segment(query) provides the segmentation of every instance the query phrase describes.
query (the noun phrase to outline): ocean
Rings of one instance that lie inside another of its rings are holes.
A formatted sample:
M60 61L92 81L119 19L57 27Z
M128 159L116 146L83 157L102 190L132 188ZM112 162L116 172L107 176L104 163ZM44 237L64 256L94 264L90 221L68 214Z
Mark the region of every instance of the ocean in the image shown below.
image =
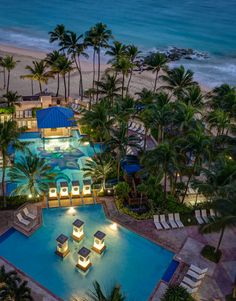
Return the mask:
M106 23L112 31L116 39L126 43L136 44L144 52L167 49L168 47L191 48L208 54L208 59L198 58L191 60L183 60L172 65L183 64L194 71L197 80L208 86L215 86L225 82L236 86L236 0L121 0L117 1L107 0L49 0L45 1L39 0L0 0L0 43L12 45L16 47L29 48L43 50L49 50L53 48L48 41L48 31L52 30L58 24L63 23L67 28L80 34L85 32L93 25L98 22Z

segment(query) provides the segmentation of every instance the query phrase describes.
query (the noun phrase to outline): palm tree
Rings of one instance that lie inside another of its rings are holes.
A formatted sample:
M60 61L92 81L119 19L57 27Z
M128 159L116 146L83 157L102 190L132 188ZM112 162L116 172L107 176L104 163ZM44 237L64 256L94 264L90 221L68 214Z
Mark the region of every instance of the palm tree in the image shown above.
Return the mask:
M93 160L87 160L87 161L83 169L81 169L85 172L84 175L86 177L91 177L93 178L95 182L100 181L101 181L101 190L104 191L105 189L106 180L108 175L111 173L113 164L112 163L111 161L107 162L106 162L102 159L100 157L98 158L93 158Z
M147 66L147 70L151 70L153 74L154 72L155 74L155 78L153 91L155 92L157 87L157 83L158 77L160 71L166 68L166 65L168 61L167 57L163 54L158 52L154 53L152 53L147 56L144 60L144 66L145 64Z
M180 132L184 132L189 130L192 126L192 128L194 127L196 123L195 114L199 112L197 109L190 104L186 104L183 102L179 101L174 104L175 112L173 118L174 119L173 122L175 127L177 127Z
M177 67L166 71L166 74L160 77L167 85L163 84L162 88L169 90L179 99L181 99L186 89L194 85L196 85L196 83L193 79L193 77L194 73L190 70L185 70L185 69L182 65L179 67Z
M21 94L20 96L17 91L13 92L14 91L8 91L8 93L4 94L3 97L6 98L8 105L8 107L12 106L21 98Z
M104 294L100 285L96 280L93 284L94 290L88 293L89 299L85 301L93 300L94 301L125 301L126 299L126 297L122 294L121 289L121 288L119 285L115 285L107 295ZM76 301L76 299L73 299L73 301Z
M55 50L52 52L47 54L45 61L48 67L50 67L51 71L52 74L57 76L57 86L56 95L57 97L59 93L60 83L60 70L58 70L57 65L56 63L58 59L62 56L60 52L56 50Z
M199 228L201 233L205 233L220 232L220 235L218 243L215 249L215 253L218 253L225 231L227 228L231 228L235 227L236 223L236 207L235 196L236 198L235 191L235 183L236 182L232 183L233 187L233 193L231 189L226 195L216 197L213 201L213 205L216 210L217 211L219 216L218 216L213 219L207 224Z
M140 60L139 62L141 51L134 45L128 45L126 49L126 53L129 58L132 65L130 72L130 76L127 84L126 95L127 96L129 89L129 88L131 81L134 69L134 67L139 65L140 64Z
M204 102L204 97L201 91L201 89L199 85L192 85L194 86L189 86L184 92L182 99L181 99L184 103L192 105L193 107L200 108L203 106Z
M40 158L35 154L29 153L25 155L20 157L19 159L9 171L9 176L12 182L16 184L17 188L13 192L14 195L31 195L34 199L39 196L41 196L48 191L48 182L52 181L55 177L55 175L52 171L51 167L44 158Z
M153 126L154 114L153 110L150 108L146 108L141 112L140 117L143 123L145 128L144 141L144 148L143 146L144 152L146 149L147 142L147 138L148 130Z
M38 61L33 61L33 66L30 66L28 65L24 68L30 72L30 74L22 75L21 76L22 79L30 79L34 81L38 81L39 85L40 93L42 93L42 83L47 84L49 78L53 78L54 76L48 71L47 70L47 65L45 61L44 60Z
M116 78L114 75L111 75L107 73L100 82L96 82L96 84L98 88L98 93L102 95L106 98L113 104L114 97L118 96L121 94L119 93L121 90L121 80Z
M52 43L56 41L59 42L59 46L63 47L64 38L66 31L65 26L62 24L58 24L54 29L54 30L49 32L50 37L49 42Z
M226 134L227 135L231 127L231 123L230 114L227 112L225 112L221 109L216 109L208 114L207 119L208 124L209 122L210 128L210 129L215 128L217 129L217 133L216 134L217 136Z
M16 279L20 279L19 278L16 271L11 271L7 272L4 265L2 267L1 265L0 272L0 286L5 283L7 283L13 279L18 280Z
M194 298L188 293L186 289L178 285L172 285L168 287L163 296L161 299L161 301L194 301Z
M0 288L0 299L4 301L12 300L17 301L33 301L33 297L31 295L31 289L27 286L28 282L17 279L12 278L9 282L8 280L7 283Z
M68 73L68 79L70 75L70 73L74 68L72 67L73 63L71 60L64 55L61 55L55 62L55 68L60 75L62 76L64 85L64 97L66 101L67 99L67 94L69 97L69 80L68 82L68 86L67 88L66 80L66 76Z
M16 66L16 64L20 61L15 61L13 57L14 56L8 55L7 55L1 59L1 66L2 66L4 70L4 75L5 73L5 70L7 70L7 79L6 90L7 94L9 92L10 78L11 70L13 70ZM4 76L5 79L5 74Z
M82 56L86 58L90 57L89 56L85 51L86 45L83 41L80 40L84 37L81 35L77 36L77 34L73 32L69 31L65 34L64 39L64 45L62 48L63 50L66 49L68 54L71 55L73 62L74 62L79 73L80 78L79 93L80 97L81 95L81 99L83 99L83 82L81 66L80 57Z
M117 63L120 58L124 55L126 54L126 52L127 46L118 41L114 41L113 43L106 52L105 54L109 56L110 58L111 59L107 62L110 64L114 64Z
M23 128L19 128L17 127L17 123L14 121L10 121L10 120L3 123L0 123L0 149L2 156L3 163L2 170L2 193L4 205L5 208L6 206L5 185L5 177L7 164L7 160L10 156L9 151L9 147L12 146L16 149L23 149L25 145L25 144L21 142L18 140L20 135L24 129Z
M127 127L125 123L121 123L119 128L111 128L111 138L107 143L116 154L117 166L117 179L119 182L120 176L120 167L121 161L125 156L127 152L127 146L132 147L138 149L140 148L138 144L139 140L137 136L133 135L128 135L128 132Z
M167 194L167 183L168 175L172 175L171 171L177 166L176 157L176 152L174 148L172 143L168 142L162 142L153 150L149 151L148 150L142 160L142 162L147 170L151 173L151 174L156 173L157 170L162 170L164 174L164 204L166 204Z

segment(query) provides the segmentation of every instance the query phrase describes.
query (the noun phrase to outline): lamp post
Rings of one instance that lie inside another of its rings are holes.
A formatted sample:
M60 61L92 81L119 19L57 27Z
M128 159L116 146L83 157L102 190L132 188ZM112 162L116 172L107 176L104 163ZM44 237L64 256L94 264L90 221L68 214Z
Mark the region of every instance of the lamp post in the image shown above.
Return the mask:
M84 237L84 233L83 229L84 225L84 222L78 219L77 219L73 222L72 226L73 224L73 229L72 236L73 240L77 241L77 242L81 241Z
M91 251L85 247L82 247L78 252L78 262L76 266L77 267L81 270L85 272L92 266L92 264L90 260L90 255Z
M106 246L104 242L106 234L101 231L97 231L94 235L94 241L92 249L99 254L101 254L105 251L106 247Z
M62 234L61 234L57 237L56 242L57 240L57 245L56 254L59 256L63 258L67 255L69 254L70 250L69 251L68 241L68 237L66 235Z

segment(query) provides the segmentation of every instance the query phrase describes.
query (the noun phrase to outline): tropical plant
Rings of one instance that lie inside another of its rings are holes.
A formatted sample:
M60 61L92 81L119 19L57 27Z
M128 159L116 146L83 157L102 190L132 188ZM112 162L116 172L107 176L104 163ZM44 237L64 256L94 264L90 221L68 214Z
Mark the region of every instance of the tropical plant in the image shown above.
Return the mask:
M148 55L144 60L144 65L146 65L148 70L153 71L151 72L155 73L155 78L153 91L155 92L157 87L158 76L160 71L166 69L166 65L168 61L167 57L163 54L158 52L156 52Z
M6 84L6 91L8 94L9 90L10 82L10 78L11 70L13 70L16 66L16 64L20 61L15 61L12 55L6 55L5 57L1 58L0 63L0 64L3 68L4 76L4 89ZM5 80L6 78L5 72L7 71L7 81Z
M49 32L50 37L49 42L51 43L58 42L59 44L59 46L63 47L64 37L66 33L66 30L64 25L62 24L58 24L54 29L54 30Z
M45 61L48 67L50 67L51 71L52 74L57 76L57 84L56 95L57 97L59 93L60 83L60 70L58 68L57 64L57 60L62 56L60 52L56 50L55 50L52 52L48 53L45 59Z
M108 47L108 49L105 54L109 56L110 58L111 59L107 62L110 64L114 64L117 63L120 58L126 54L126 52L127 46L118 41L114 41L112 45Z
M107 162L99 156L100 157L95 157L91 160L87 160L85 165L82 170L85 172L84 175L86 177L90 177L96 182L101 181L101 190L104 191L105 189L106 181L107 177L112 171L113 163L110 161Z
M201 108L203 106L204 102L204 95L202 94L200 86L196 84L196 85L189 86L183 93L183 96L181 100L188 105L190 104L192 106L197 108Z
M0 150L2 157L2 187L2 192L4 207L6 207L5 184L5 177L6 173L7 161L10 157L11 153L10 154L10 149L12 146L15 150L16 149L22 150L25 146L25 144L19 141L20 134L24 131L24 128L18 128L17 123L14 121L9 120L3 123L0 123Z
M31 196L29 197L35 199L40 196L41 196L48 191L49 182L53 180L55 176L50 165L49 165L44 158L39 158L36 154L29 153L21 156L10 170L8 174L12 182L17 185L16 189L12 193L15 195L22 195Z
M21 94L20 96L17 91L13 92L14 91L8 91L7 93L2 96L7 100L8 107L12 106L21 98Z
M30 72L30 74L22 75L21 76L22 79L29 79L34 81L38 81L39 85L40 93L42 93L42 84L47 84L49 78L53 78L54 76L48 71L47 70L47 65L45 61L44 60L38 61L33 61L33 66L30 66L28 65L24 68Z
M170 285L167 289L164 295L161 299L161 301L194 301L194 298L188 293L186 289L178 285Z
M135 66L139 66L140 64L140 57L141 51L134 45L128 45L126 49L126 54L129 58L131 63L131 67L130 74L127 85L126 91L126 95L127 97L128 93L132 77L134 69Z
M124 182L119 182L115 187L115 194L118 198L119 199L124 202L124 201L128 199L129 195L130 191L131 193L131 188L128 183Z
M226 134L226 136L231 128L232 128L231 123L230 113L226 112L221 109L217 109L215 110L210 112L207 117L207 121L210 126L210 129L214 129L215 128L217 132L216 133L217 136Z
M96 82L96 84L98 88L98 93L106 98L113 104L114 98L115 97L120 95L121 87L121 80L116 78L114 75L111 75L107 73L100 82Z

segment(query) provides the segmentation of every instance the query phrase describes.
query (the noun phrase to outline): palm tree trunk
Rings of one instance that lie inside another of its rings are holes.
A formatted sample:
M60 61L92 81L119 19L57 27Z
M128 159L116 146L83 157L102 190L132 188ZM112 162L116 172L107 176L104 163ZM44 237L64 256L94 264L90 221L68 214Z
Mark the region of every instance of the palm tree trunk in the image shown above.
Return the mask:
M34 94L33 81L31 78L31 89L32 97Z
M5 209L7 205L6 202L5 187L5 180L6 164L6 158L4 153L2 153L3 162L2 173L2 188L3 204L3 205Z
M9 90L10 78L10 71L8 71L7 83L7 87L6 91L8 94Z
M56 97L57 97L59 93L59 89L60 81L59 72L57 75L57 84Z
M133 73L133 67L131 70L129 79L127 84L126 97L128 94L129 88L131 81L131 80Z
M125 79L125 75L123 72L122 77L122 101L124 98L124 87Z
M98 83L100 80L100 69L101 65L100 58L100 46L98 49L98 75L97 79ZM96 102L98 101L98 85L97 87Z
M92 85L93 101L94 99L94 93L95 79L95 56L96 52L95 54L95 49L94 47L93 58L93 74Z
M80 69L75 55L73 56L74 62L75 64L79 74L79 96L81 96L81 80Z
M65 102L67 99L67 94L66 81L65 75L63 75L64 88L64 92Z
M159 70L158 72L157 70L156 73L155 79L153 92L156 92L157 83L158 77Z
M164 205L166 205L166 201L167 191L167 172L165 168L164 181Z
M78 55L78 63L79 67L80 79L80 92L81 100L83 100L83 93L84 95L83 86L83 80L81 66L80 59Z
M187 194L188 189L190 181L195 171L196 164L198 160L198 157L196 157L194 162L192 172L191 172L187 181L185 191L182 199L182 203L184 203L185 198Z
M68 72L68 90L67 88L68 92L68 98L70 95L70 72Z
M7 88L6 87L6 70L4 66L3 68L3 89Z
M217 253L220 247L223 237L225 229L225 227L223 227L221 231L221 232L217 246L215 250L215 253Z
M39 82L40 93L42 93L42 85L40 79Z

